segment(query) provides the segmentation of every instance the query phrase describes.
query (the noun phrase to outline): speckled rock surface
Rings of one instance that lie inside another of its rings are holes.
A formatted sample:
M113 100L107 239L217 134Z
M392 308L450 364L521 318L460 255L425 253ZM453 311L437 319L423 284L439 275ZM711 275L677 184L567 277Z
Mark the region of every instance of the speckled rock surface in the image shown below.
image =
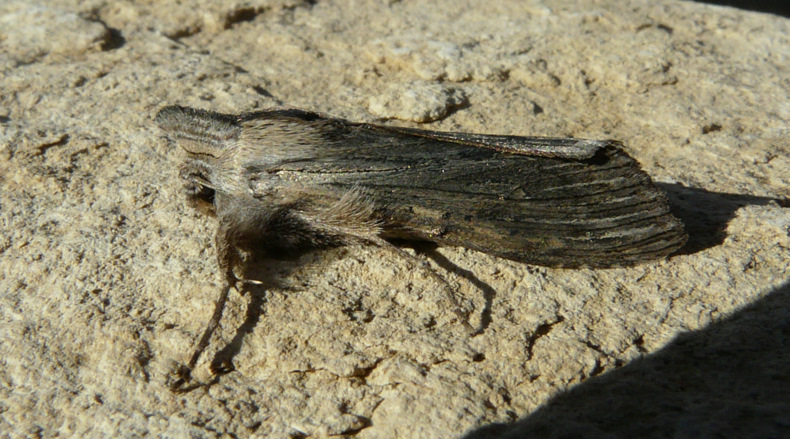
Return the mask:
M0 431L9 436L320 437L405 438L502 437L778 437L790 435L790 215L787 199L790 194L790 21L780 17L677 1L354 1L56 1L2 3L0 13ZM177 169L182 155L151 122L158 109L171 103L235 113L276 106L295 106L351 119L443 130L620 139L661 186L690 233L689 244L671 259L628 269L570 271L530 266L455 247L417 255L445 278L482 333L470 338L456 320L442 284L417 261L386 249L358 246L310 253L297 260L266 263L257 268L267 282L242 296L233 291L222 323L194 375L208 380L210 362L224 358L236 367L210 387L174 395L163 384L172 360L185 361L211 313L221 283L214 256L214 221L191 209L183 199Z

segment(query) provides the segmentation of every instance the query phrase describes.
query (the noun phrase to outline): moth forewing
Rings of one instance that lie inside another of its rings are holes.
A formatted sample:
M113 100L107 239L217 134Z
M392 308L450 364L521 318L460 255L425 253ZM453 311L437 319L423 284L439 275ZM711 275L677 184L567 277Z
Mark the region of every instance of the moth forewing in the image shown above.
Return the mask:
M568 138L533 137L493 135L431 131L418 129L397 127L386 127L374 125L370 125L371 127L409 135L419 136L444 142L455 143L494 150L499 152L519 155L582 160L591 158L599 149L613 142L604 141Z

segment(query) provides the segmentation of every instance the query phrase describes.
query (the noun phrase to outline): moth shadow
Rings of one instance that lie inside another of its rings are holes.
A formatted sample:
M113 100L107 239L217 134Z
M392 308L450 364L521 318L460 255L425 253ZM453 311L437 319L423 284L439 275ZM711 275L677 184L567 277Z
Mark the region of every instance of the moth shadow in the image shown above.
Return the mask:
M261 320L269 291L273 289L289 291L296 291L304 286L288 281L296 271L310 276L317 275L322 265L326 260L341 257L345 250L341 248L335 249L312 249L288 255L282 255L275 257L258 257L251 260L244 274L245 279L255 280L255 283L249 282L245 284L241 291L243 296L248 298L246 313L242 323L237 329L231 341L213 355L210 365L211 369L219 374L230 372L233 368L232 361L240 353L244 338L255 329Z
M671 212L683 222L689 238L686 244L674 254L693 254L722 244L727 236L726 229L729 222L739 208L749 205L767 205L775 202L782 207L790 207L790 200L786 199L720 192L713 192L702 189L687 187L680 184L656 183L667 195Z
M244 296L248 296L247 308L243 322L237 329L231 341L215 353L211 361L211 369L221 374L233 370L232 360L240 353L244 337L251 333L260 322L263 315L268 291L274 289L289 291L297 291L301 288L306 288L309 282L301 282L297 285L287 280L297 271L304 277L320 276L321 268L327 261L342 258L348 253L345 247L307 250L296 254L274 258L257 258L249 264L245 274L245 279L254 279L256 283L246 283L242 291ZM409 247L431 259L440 267L465 279L482 292L485 302L481 314L480 326L470 335L475 336L483 333L489 326L492 320L492 305L497 293L495 289L475 276L473 272L460 267L436 251L438 245L428 242L394 240L395 244L400 247Z
M519 419L513 411L507 411L515 422L483 425L466 433L463 439L570 438L610 438L623 437L678 438L705 437L771 438L790 437L790 378L790 351L786 348L790 337L790 281L786 280L767 295L730 316L699 330L682 333L660 350L591 378L555 396L533 412Z
M481 315L480 326L470 335L475 336L482 334L488 328L492 321L492 305L497 293L495 289L488 284L479 279L472 271L463 269L440 253L436 251L439 247L436 243L421 241L402 241L396 240L392 242L402 247L408 247L412 248L417 252L424 255L434 261L439 267L448 272L453 273L461 277L470 283L483 294L484 302L483 308L480 312Z
M249 295L245 317L244 321L237 329L231 341L213 355L210 365L210 369L218 374L226 373L233 370L232 362L236 355L240 353L243 341L245 336L253 331L258 324L263 314L263 309L265 304L266 290L257 286L244 288L245 295Z

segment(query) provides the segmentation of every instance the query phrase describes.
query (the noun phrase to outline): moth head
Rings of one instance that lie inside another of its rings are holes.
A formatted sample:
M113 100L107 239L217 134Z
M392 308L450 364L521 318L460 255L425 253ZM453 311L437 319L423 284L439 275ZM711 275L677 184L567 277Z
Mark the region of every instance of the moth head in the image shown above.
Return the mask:
M187 198L193 206L205 213L214 213L214 204L216 193L211 177L218 165L218 159L229 150L228 145L237 136L240 129L234 116L177 106L168 106L160 110L155 119L160 128L168 134L188 155L180 170L180 175L185 183L184 187Z

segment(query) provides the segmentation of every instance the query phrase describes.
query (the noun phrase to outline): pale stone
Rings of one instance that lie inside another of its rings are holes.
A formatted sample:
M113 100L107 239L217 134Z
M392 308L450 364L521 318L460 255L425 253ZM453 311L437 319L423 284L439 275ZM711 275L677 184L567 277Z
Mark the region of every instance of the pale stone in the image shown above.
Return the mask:
M790 22L785 18L680 1L435 1L162 1L54 0L37 4L18 2L0 5L0 427L4 435L52 437L302 437L419 438L488 437L785 437L790 435L788 323L790 315L789 231ZM437 250L459 270L431 262L447 286L413 259L387 249L359 246L309 253L294 261L263 262L252 270L264 283L242 296L232 291L222 323L193 376L210 379L209 364L221 350L236 368L209 388L175 396L163 384L172 360L185 361L212 312L221 283L214 252L215 219L202 216L185 203L177 171L183 155L156 127L152 116L171 103L235 113L279 106L300 107L360 121L376 121L437 130L618 139L666 191L691 234L690 245L670 260L629 268L572 271L534 267L459 248ZM448 284L476 326L488 322L482 333L471 337L458 322L447 296Z

